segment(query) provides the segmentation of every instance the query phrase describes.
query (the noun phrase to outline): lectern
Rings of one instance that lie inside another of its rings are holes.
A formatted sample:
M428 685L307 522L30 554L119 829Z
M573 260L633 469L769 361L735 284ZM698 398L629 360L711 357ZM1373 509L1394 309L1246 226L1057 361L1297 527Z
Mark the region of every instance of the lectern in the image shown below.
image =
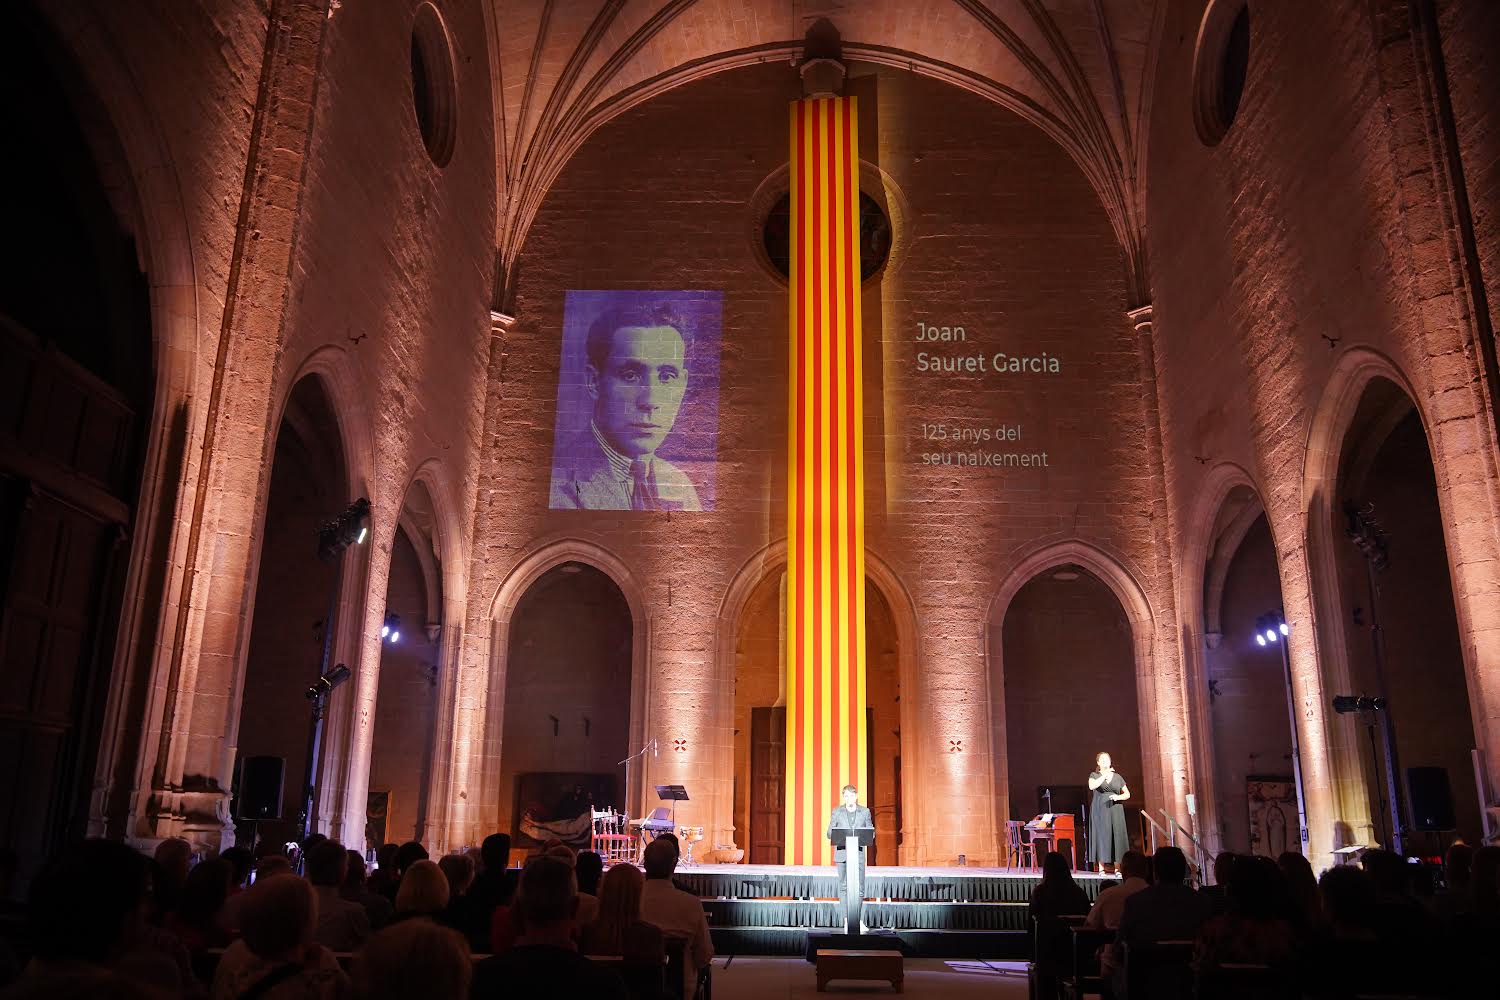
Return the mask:
M846 908L846 934L858 936L863 898L862 874L864 867L864 849L874 842L874 827L853 828L838 828L830 831L829 838L835 849L844 849L846 853L845 880L841 888Z

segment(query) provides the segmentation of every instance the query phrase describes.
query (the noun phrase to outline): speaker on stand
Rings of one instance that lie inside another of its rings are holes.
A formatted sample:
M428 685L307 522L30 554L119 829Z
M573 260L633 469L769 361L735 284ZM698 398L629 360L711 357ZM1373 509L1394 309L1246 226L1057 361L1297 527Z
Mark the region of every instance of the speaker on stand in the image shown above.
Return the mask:
M251 848L254 848L256 824L260 821L281 820L285 769L285 758L281 756L262 755L246 757L241 765L236 806L236 818L251 823Z

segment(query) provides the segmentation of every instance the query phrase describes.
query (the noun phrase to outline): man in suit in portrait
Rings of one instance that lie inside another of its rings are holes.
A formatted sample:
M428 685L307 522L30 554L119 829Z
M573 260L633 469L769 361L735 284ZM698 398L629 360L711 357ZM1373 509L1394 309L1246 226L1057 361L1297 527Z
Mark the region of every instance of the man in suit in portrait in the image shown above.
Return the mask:
M834 808L824 835L835 843L835 857L841 896L845 894L847 882L847 867L849 860L845 843L846 831L874 828L870 809L858 803L858 789L850 783L842 788L842 803ZM857 898L846 900L847 925L852 933L858 933L864 892L865 876L864 850L860 849L853 859L860 891Z
M697 491L685 472L655 454L675 424L688 382L686 325L667 304L609 308L589 327L585 345L585 388L594 405L589 429L561 443L555 454L549 505L553 509L630 510L702 510Z

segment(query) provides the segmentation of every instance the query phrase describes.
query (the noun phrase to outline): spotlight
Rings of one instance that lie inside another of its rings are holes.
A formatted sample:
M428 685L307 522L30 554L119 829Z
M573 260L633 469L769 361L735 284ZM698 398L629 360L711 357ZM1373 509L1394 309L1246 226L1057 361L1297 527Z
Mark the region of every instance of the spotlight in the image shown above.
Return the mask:
M1350 714L1360 712L1376 712L1383 711L1386 706L1386 699L1379 697L1342 695L1333 697L1332 704L1335 711L1340 714Z
M1266 644L1266 640L1265 636L1257 632L1255 637L1258 645L1264 647Z
M1265 635L1268 642L1275 642L1278 638L1278 632L1274 629L1267 629Z
M1288 624L1284 621L1278 625L1280 634L1283 636L1289 635L1290 630Z
M393 644L398 643L400 636L400 619L398 614L392 613L387 613L382 628L382 638L387 640Z
M334 518L318 527L319 557L326 561L333 561L344 549L353 544L362 544L368 536L368 520L371 510L370 501L361 497Z
M351 675L350 669L344 664L339 664L306 689L305 696L309 699L318 699L324 697L337 687L348 680Z

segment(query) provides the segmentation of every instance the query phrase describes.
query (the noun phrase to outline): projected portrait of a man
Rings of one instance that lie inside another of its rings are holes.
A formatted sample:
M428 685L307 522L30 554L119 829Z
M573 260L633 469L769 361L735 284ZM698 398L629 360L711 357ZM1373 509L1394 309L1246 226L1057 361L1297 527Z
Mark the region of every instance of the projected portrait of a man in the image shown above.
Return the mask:
M565 324L574 341L583 329L581 352L564 341L564 377L559 389L559 415L549 502L551 509L698 511L711 508L694 481L712 475L712 419L716 410L717 350L701 376L698 367L711 354L694 341L701 325L717 335L717 295L710 304L701 293L613 293L570 293ZM684 404L696 395L699 413L688 420ZM570 346L581 356L572 359L582 372L568 373ZM670 456L679 454L696 468L684 469ZM707 304L713 305L712 323L702 322ZM585 327L575 310L592 314ZM575 296L591 296L604 302L575 300ZM702 461L706 436L710 462Z

